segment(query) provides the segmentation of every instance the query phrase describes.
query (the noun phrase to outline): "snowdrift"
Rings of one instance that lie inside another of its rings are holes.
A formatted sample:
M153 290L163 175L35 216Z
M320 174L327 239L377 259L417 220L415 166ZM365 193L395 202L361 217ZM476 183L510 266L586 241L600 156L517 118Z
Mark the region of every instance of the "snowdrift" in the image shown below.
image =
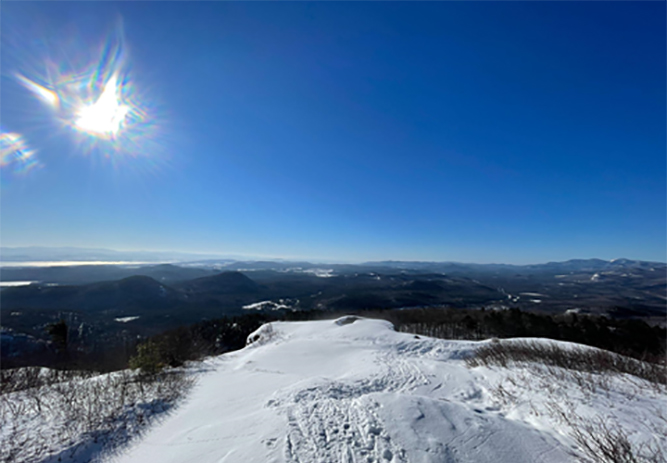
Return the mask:
M482 342L436 340L394 331L389 322L349 317L333 321L273 323L264 326L248 337L248 346L242 350L205 361L210 371L203 375L183 405L113 461L124 462L219 462L478 462L509 463L586 461L587 457L557 410L566 405L575 416L613 420L631 431L628 437L641 448L666 449L664 409L665 390L648 387L639 379L618 375L608 380L609 387L595 391L583 388L565 374L557 378L541 377L528 367L501 368L481 366L470 368L465 361Z

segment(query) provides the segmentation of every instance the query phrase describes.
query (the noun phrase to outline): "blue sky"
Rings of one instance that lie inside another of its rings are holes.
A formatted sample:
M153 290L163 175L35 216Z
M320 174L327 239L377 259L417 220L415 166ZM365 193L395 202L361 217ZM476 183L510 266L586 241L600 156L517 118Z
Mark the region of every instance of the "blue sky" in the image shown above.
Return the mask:
M2 132L19 134L34 154L35 169L5 161L2 171L0 226L2 246L30 245L100 247L127 250L166 250L353 261L384 259L527 263L594 257L666 261L666 161L665 2L367 2L264 3L248 2L2 2L1 107ZM130 139L97 140L68 126L17 78L17 73L48 88L45 69L58 69L60 76L78 74L98 61L101 45L122 40L127 96L142 108L147 129Z

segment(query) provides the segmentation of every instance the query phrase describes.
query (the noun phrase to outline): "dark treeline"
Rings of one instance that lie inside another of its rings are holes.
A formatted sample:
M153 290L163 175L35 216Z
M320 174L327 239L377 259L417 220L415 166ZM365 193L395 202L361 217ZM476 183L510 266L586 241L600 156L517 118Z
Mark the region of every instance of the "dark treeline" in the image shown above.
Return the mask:
M92 352L80 349L76 342L67 342L67 324L62 320L45 328L53 339L40 350L16 356L3 356L0 368L7 369L29 366L39 366L67 370L91 370L105 372L120 370L129 367L131 359L137 355L138 346L149 342L153 349L158 348L160 361L166 365L175 366L181 365L184 361L198 359L208 355L216 355L243 347L248 334L267 322L286 317L259 313L254 313L235 317L207 320L191 325L185 325L148 338L124 339L120 342L105 347L99 344Z
M446 339L473 339L524 337L539 337L581 343L640 359L661 363L665 361L666 332L664 328L650 326L643 321L631 319L614 319L598 316L572 314L564 315L550 315L525 312L515 309L502 311L435 308L420 308L405 310L383 310L344 312L303 311L291 312L264 312L206 321L173 329L152 337L112 347L106 350L83 354L66 348L62 340L55 339L61 330L55 329L54 344L60 343L56 348L42 354L3 360L2 368L36 365L66 369L109 371L127 368L134 357L136 366L137 353L150 356L152 362L164 366L177 366L189 361L244 348L248 335L265 323L277 321L319 320L337 318L347 314L389 320L399 331Z

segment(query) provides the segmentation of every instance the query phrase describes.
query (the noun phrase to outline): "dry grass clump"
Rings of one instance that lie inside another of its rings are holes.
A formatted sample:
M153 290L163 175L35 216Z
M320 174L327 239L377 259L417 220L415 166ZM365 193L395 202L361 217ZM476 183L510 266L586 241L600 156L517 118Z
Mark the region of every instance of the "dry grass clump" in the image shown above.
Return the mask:
M521 341L500 341L496 340L475 350L475 354L466 360L468 366L472 367L481 366L497 366L506 367L514 364L527 363L536 363L553 367L558 367L570 370L596 374L614 373L619 374L628 374L642 379L654 384L663 386L667 385L667 369L665 365L645 362L596 348L572 347L565 347L552 343Z
M646 422L649 437L636 439L636 431L613 413L614 401L623 395L623 399L630 402L649 396L662 398L667 390L667 369L665 365L645 362L595 348L539 341L495 340L476 349L466 360L468 367L497 366L506 368L519 367L510 371L490 392L502 406L513 407L531 401L530 396L531 391L538 389L549 396L543 410L531 403L532 413L538 416L545 413L559 424L581 450L583 461L599 463L666 463L665 456L659 440L655 436L663 435L667 425L667 418L656 411L655 418ZM602 400L610 404L609 412L604 416L593 414L585 410L592 402ZM618 382L613 379L617 375L630 375L627 380ZM570 398L567 391L572 391L571 386L575 387L577 399Z
M647 444L638 446L632 444L628 432L616 423L608 421L599 416L593 419L583 420L575 414L564 413L561 408L559 412L561 420L568 425L576 442L586 455L593 461L597 463L665 463L664 454L658 446Z

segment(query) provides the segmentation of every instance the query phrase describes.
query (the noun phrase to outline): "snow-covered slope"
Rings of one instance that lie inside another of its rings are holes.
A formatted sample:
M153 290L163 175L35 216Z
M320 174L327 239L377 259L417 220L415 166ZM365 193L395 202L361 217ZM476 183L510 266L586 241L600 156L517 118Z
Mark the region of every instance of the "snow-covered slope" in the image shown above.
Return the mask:
M121 462L218 462L486 462L501 463L582 461L583 457L566 425L558 421L557 413L549 413L558 403L559 394L565 395L584 416L605 415L613 405L616 420L635 429L630 436L634 441L667 448L658 412L666 396L659 390L642 395L629 393L632 387L645 388L634 379L616 377L605 391L581 393L579 386L565 376L547 382L559 390L550 390L526 371L482 367L468 368L464 360L480 342L436 340L397 332L386 321L348 318L331 321L268 324L249 337L254 342L243 350L206 361L208 369L182 406L114 460ZM524 385L510 375L523 374Z

